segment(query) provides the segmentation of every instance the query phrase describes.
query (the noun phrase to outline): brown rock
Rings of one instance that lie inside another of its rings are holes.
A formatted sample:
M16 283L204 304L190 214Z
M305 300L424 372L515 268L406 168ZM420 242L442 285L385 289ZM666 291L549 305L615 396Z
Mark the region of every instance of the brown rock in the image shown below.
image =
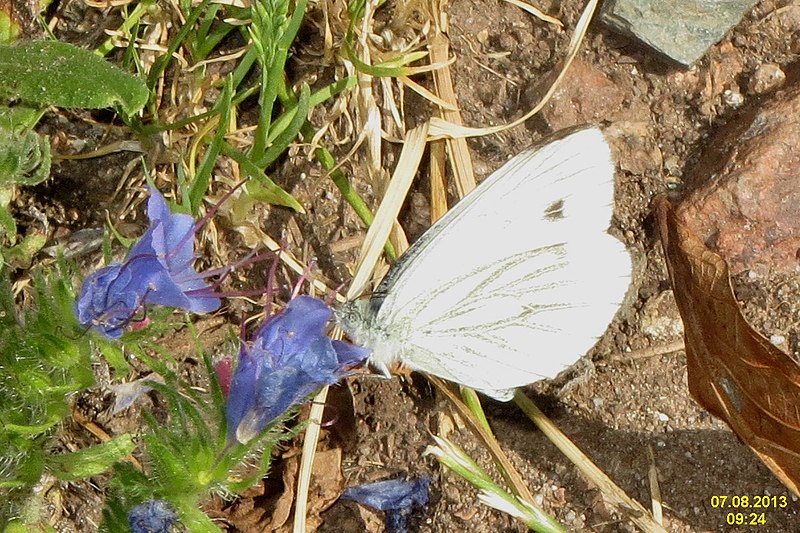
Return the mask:
M594 66L576 57L569 69L566 76L541 112L542 116L554 132L578 124L597 122L601 120L613 120L612 114L618 113L624 102L625 95L605 74ZM526 92L527 99L532 106L540 100L542 87L536 86L530 95Z
M691 193L680 206L678 215L707 245L725 257L733 274L752 269L754 265L765 264L774 269L793 270L798 266L798 250L800 246L800 85L794 84L760 107L751 106L722 129L709 143L698 165L686 175L686 184Z

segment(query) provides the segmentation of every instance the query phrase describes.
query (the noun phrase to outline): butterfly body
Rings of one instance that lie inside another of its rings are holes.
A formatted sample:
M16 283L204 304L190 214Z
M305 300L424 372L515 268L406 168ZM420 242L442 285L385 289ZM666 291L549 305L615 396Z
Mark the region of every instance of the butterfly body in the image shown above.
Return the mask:
M613 209L614 169L609 149L599 129L587 129L515 156L441 218L400 258L370 298L349 302L336 315L353 340L374 351L370 362L382 370L398 362L411 369L427 372L477 389L503 401L511 397L511 389L555 375L586 353L596 342L614 316L630 284L630 259L622 243L607 233Z

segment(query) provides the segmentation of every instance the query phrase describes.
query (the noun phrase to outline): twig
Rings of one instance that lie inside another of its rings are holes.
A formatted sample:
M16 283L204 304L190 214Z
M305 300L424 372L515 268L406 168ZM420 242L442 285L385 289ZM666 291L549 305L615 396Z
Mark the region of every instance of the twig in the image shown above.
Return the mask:
M514 397L515 402L531 420L545 435L587 478L599 488L607 500L619 510L627 516L646 533L666 533L665 529L659 524L655 522L648 511L638 502L632 499L620 488L575 445L553 422L549 420L521 390L517 390Z

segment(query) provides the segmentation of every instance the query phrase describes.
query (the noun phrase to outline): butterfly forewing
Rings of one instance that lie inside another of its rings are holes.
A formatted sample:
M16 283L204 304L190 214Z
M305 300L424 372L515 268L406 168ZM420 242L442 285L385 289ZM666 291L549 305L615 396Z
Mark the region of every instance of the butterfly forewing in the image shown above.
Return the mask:
M406 365L506 398L502 391L555 375L588 351L608 326L628 288L631 262L622 244L606 232L612 215L614 170L609 149L599 130L589 128L517 156L488 178L418 240L391 271L376 293L377 313L372 318L372 327L381 332L381 339L372 346L377 362L390 363L397 358Z

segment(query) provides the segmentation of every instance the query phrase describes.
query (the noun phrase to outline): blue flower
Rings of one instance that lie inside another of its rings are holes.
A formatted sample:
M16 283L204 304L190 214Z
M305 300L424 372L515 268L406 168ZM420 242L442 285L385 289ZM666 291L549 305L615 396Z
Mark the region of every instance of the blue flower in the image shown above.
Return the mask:
M178 522L178 518L177 514L170 504L163 500L150 500L142 504L138 505L131 509L128 515L128 521L133 533L169 533L173 531L173 526Z
M85 279L74 309L81 325L94 328L108 338L116 339L121 336L124 329L146 305L153 304L177 308L198 313L212 312L220 307L220 298L193 268L195 222L190 215L171 213L163 197L155 188L151 187L147 210L150 226L144 235L135 243L122 263L113 263L91 274Z
M419 478L405 479L399 478L381 481L348 488L342 493L341 498L355 501L363 505L385 512L386 524L386 531L392 533L404 533L407 529L407 520L415 506L426 506L429 499L429 488L431 480L429 476L424 476Z
M334 384L347 375L352 368L362 363L369 356L369 351L340 341L332 341L323 332L332 312L323 301L307 296L299 296L290 301L282 312L270 318L259 330L251 342L242 342L238 363L231 382L226 407L228 441L246 443L287 410L303 401L322 386Z

